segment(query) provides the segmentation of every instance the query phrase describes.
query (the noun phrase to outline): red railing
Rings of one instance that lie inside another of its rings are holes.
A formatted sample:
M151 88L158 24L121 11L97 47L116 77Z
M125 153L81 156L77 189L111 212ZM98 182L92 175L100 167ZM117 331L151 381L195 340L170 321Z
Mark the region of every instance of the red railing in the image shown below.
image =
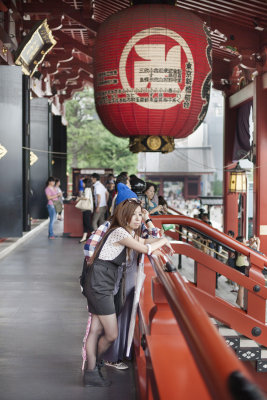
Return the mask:
M166 262L161 252L154 252L152 261L154 270L146 256L145 268L146 278L139 304L139 314L135 332L135 347L139 396L141 400L169 399L173 398L191 400L198 398L202 400L227 400L236 398L231 388L230 381L237 372L241 373L247 383L252 384L251 390L259 391L244 365L240 362L233 352L226 344L189 288L178 272L166 272L164 269ZM264 399L263 395L259 395L259 399Z
M225 342L211 322L203 308L199 306L199 303L194 295L190 291L179 273L166 273L163 268L165 263L163 257L159 254L153 265L159 279L163 286L166 297L176 319L182 331L188 345L210 394L213 399L224 400L231 398L229 387L229 377L236 371L240 372L250 379L247 371L243 364L239 361Z
M163 224L173 224L188 228L192 228L230 248L247 256L250 261L250 267L247 276L232 268L207 254L205 254L191 245L179 240L179 234L173 232L165 233L178 241L172 244L176 253L184 255L195 260L196 266L196 274L194 283L188 281L188 286L209 315L221 321L244 335L253 339L262 345L267 346L267 328L265 324L267 289L265 286L265 279L262 271L264 267L267 267L267 258L206 224L198 220L183 216L166 215L153 217L154 224L159 227ZM247 294L247 298L246 311L242 310L222 299L216 296L216 274L220 274L244 287Z

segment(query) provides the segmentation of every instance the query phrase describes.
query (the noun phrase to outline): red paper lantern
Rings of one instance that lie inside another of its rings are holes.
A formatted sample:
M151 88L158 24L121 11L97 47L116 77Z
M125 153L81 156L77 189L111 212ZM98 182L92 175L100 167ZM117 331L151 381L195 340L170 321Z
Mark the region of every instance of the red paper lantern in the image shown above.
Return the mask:
M111 16L101 24L96 40L94 60L94 77L95 101L98 114L106 128L116 135L122 137L128 137L144 135L155 136L167 136L175 138L185 137L192 133L204 119L208 108L211 74L211 43L208 30L202 20L194 14L173 6L157 4L147 4L128 8Z

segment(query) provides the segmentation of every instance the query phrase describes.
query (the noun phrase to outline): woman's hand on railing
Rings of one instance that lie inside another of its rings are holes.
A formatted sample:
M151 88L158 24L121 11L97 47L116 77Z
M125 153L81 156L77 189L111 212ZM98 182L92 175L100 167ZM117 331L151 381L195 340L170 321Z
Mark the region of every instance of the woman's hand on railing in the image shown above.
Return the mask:
M161 249L167 256L172 257L175 253L170 243L166 243Z

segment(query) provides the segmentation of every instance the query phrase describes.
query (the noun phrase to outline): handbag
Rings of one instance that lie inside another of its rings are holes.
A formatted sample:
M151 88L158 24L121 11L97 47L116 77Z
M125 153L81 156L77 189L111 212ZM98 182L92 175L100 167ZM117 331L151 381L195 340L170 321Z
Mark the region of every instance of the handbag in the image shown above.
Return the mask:
M53 201L53 204L57 213L63 212L62 211L62 204L61 200L57 200Z
M91 210L91 203L90 199L80 199L75 206L77 208L81 210L82 211Z

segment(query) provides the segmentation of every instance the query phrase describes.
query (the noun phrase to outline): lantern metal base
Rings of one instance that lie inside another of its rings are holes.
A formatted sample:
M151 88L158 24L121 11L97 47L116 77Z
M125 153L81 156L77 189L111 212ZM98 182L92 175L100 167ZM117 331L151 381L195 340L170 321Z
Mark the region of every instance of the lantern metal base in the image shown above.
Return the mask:
M171 152L175 149L174 139L173 137L163 136L134 136L136 137L131 137L129 143L129 147L130 151L134 153L143 152L159 152L166 153Z

